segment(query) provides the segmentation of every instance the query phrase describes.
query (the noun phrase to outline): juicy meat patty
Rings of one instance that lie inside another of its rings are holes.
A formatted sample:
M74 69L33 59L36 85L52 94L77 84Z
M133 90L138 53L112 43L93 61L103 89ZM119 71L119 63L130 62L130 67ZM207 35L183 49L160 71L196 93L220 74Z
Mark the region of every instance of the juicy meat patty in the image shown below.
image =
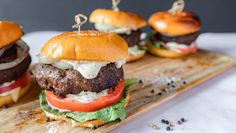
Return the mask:
M157 41L170 42L176 42L182 44L190 45L193 41L195 41L200 33L198 30L197 32L185 35L177 36L169 36L158 33L153 34L150 39L153 41Z
M3 63L11 62L12 61L16 59L17 57L17 51L15 43L13 46L6 50L5 51L0 57L0 64Z
M131 47L139 44L140 40L140 37L141 33L142 33L140 29L139 30L133 31L132 30L130 34L118 34L124 39L125 39L128 44L129 47Z
M9 82L14 80L22 76L27 70L31 62L31 58L29 54L23 61L14 67L8 69L2 70L0 70L0 75L1 73L0 80L0 85L5 82ZM9 63L9 60L8 61Z
M53 91L55 95L56 95L62 98L66 96L66 94L78 94L82 91L100 92L101 91L116 86L118 82L122 79L123 79L123 68L118 69L114 63L111 63L106 66L102 67L96 78L91 79L87 79L82 76L78 71L71 69L63 70L55 67L51 65L42 64L38 64L35 69L35 74L39 85L43 88Z

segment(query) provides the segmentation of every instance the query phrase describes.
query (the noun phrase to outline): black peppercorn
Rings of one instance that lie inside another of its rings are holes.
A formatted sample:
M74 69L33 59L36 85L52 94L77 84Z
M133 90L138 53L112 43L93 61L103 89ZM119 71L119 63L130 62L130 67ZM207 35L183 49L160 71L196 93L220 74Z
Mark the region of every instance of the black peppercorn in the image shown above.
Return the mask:
M166 119L165 124L169 124L169 121L167 120Z
M172 130L171 129L169 126L165 129L168 131Z
M151 90L151 93L154 93L154 90Z
M163 94L161 92L157 94L161 96Z
M167 122L163 119L160 121L163 123Z
M138 82L142 84L144 82L142 80L138 80L140 81Z
M181 122L185 122L186 120L183 118L181 118Z

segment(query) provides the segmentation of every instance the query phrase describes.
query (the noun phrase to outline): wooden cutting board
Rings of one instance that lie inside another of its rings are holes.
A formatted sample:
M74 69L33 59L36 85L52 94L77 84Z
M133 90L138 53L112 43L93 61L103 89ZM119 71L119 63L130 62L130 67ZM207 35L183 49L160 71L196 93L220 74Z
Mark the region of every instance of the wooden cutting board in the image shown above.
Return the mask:
M113 122L105 125L94 130L78 127L71 127L72 124L61 121L50 121L45 116L45 115L39 107L38 97L40 89L33 79L30 92L25 95L18 103L7 108L0 109L0 127L1 131L12 132L43 132L107 132L129 121L155 107L169 100L182 93L191 89L197 85L222 72L228 69L236 64L236 60L234 58L217 53L201 50L200 49L197 53L181 59L167 59L155 57L147 54L142 60L125 65L125 78L136 78L140 79L140 83L134 86L130 91L131 99L129 106L127 108L127 118L121 122Z

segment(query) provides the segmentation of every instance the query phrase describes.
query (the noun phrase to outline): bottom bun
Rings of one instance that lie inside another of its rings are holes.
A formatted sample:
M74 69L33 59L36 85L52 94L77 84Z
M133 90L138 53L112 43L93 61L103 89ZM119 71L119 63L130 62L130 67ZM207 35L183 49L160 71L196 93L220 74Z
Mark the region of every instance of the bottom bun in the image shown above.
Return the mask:
M92 128L96 128L101 126L107 123L108 123L110 122L105 122L98 120L93 120L82 122L77 122L69 118L65 117L52 115L46 112L46 116L52 119L57 120L61 120L71 123L73 127L80 126L78 127ZM126 99L125 107L127 107L130 100L130 95L128 92Z
M129 54L127 60L126 58L126 62L131 62L141 59L143 56L144 58L145 52L146 51L141 51L143 52L140 52L134 55Z
M0 96L0 107L4 105L8 105L14 103L14 101L11 96L10 94L5 96ZM20 88L19 97L18 98L22 97L25 93L26 95L26 91L27 93L30 87L30 84L27 85L27 86Z
M154 46L150 44L147 44L148 49L149 53L150 53L157 56L168 58L179 58L189 54L190 53L179 52L181 53L172 51L165 49L161 48L157 48Z

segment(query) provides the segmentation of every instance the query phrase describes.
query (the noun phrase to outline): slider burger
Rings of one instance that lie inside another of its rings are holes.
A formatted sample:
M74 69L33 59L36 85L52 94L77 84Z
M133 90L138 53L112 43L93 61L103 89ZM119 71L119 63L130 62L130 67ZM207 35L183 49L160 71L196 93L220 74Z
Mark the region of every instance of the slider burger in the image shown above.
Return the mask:
M145 26L146 26L146 22L143 18L138 15L133 13L120 11L107 9L95 9L90 16L90 22L94 23L95 29L102 31L114 32L121 36L124 40L125 39L128 44L128 53L129 55L126 61L127 62L129 62L137 60L141 58L145 55L145 48L141 42L144 38L141 30L139 29L141 28Z
M72 123L72 126L78 126L94 128L118 119L121 120L125 119L126 114L125 107L128 103L129 97L127 94L127 90L130 85L137 81L129 80L124 81L123 65L128 55L128 46L126 41L116 34L111 32L93 31L70 32L66 32L52 38L45 44L41 50L41 53L38 55L39 63L36 67L35 72L38 83L44 89L40 96L40 103L41 107L48 117L58 120L64 120Z
M0 20L0 106L7 105L15 102L28 91L30 84L30 79L28 75L27 74L27 70L31 62L31 58L29 54L29 49L25 42L21 40L21 37L23 33L20 25L17 24L12 22Z
M149 52L155 55L163 57L172 58L176 58L180 57L196 52L197 48L195 41L198 36L200 32L200 21L196 14L186 11L178 11L180 10L173 11L173 8L172 10L159 12L154 13L149 19L149 24L154 30L154 32L150 33L148 36L148 43L147 45L149 49ZM182 2L184 2L180 0L176 2ZM177 6L181 6L181 3L180 4ZM175 2L174 5L176 7Z

